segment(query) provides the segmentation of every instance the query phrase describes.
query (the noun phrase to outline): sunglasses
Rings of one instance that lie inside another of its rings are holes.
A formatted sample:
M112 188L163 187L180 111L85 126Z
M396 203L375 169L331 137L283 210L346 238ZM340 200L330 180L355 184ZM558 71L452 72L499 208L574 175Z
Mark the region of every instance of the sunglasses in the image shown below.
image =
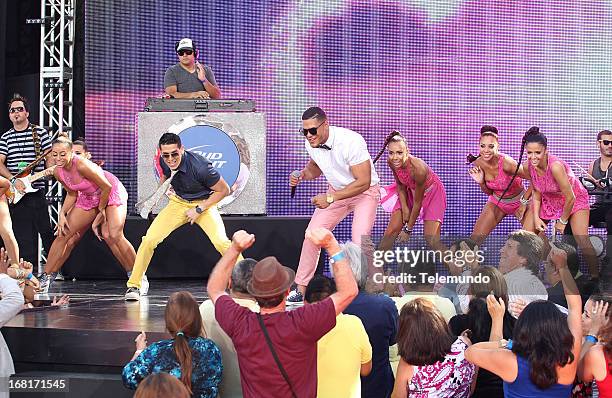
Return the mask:
M25 111L25 108L23 107L13 107L15 108L10 108L9 111L11 113L16 113Z
M317 135L317 130L326 122L324 121L316 127L306 129L302 128L300 129L300 133L301 133L305 136L309 135L307 134L313 135Z
M180 56L187 55L192 55L193 53L193 51L191 50L180 50L176 53Z
M612 140L599 140L599 142L603 144L605 146L611 145L612 144Z
M175 159L180 157L180 152L176 151L175 152L169 153L163 153L161 154L162 158L167 160L171 158Z

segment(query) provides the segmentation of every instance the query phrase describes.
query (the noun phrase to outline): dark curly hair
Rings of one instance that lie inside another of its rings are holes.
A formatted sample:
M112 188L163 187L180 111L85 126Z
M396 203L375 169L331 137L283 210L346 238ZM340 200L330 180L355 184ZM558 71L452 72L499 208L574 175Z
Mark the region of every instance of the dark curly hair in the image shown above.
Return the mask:
M568 326L566 317L551 301L538 300L527 305L519 317L513 331L513 343L512 350L516 355L528 359L530 366L530 379L538 388L545 389L557 383L556 366L562 367L574 361L572 350L574 342L574 338Z

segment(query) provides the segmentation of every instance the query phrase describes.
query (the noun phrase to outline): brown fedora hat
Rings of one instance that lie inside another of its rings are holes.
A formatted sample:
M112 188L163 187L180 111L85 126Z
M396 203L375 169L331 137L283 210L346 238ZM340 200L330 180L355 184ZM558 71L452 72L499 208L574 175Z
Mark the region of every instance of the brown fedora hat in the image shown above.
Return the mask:
M247 283L247 290L252 296L257 297L266 298L278 296L289 288L295 279L295 272L291 269L280 264L275 257L270 256L259 261L254 267L251 280Z

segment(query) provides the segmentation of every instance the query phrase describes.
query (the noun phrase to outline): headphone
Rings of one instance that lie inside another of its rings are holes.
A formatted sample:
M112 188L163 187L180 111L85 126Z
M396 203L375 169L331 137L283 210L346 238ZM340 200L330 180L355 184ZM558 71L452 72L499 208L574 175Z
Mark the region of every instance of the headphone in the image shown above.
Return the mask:
M194 58L198 59L197 58L199 54L196 46L196 44L192 39L192 47L194 54ZM178 47L180 43L180 41L176 41L175 44L175 52L178 52Z

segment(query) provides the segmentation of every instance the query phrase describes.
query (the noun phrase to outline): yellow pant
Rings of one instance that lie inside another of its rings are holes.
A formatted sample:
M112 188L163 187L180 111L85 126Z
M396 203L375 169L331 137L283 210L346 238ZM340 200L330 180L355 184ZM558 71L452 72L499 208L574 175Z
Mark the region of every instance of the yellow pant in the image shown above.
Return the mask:
M196 206L196 202L192 202L184 200L176 196L170 198L169 203L158 215L151 224L138 249L134 266L131 276L127 284L128 287L136 287L140 288L142 277L147 269L156 247L168 236L175 230L189 221L185 214L186 211ZM223 222L216 206L213 206L199 215L196 221L209 238L214 246L222 255L229 249L231 242L227 237ZM242 260L242 256L239 256L238 261Z

